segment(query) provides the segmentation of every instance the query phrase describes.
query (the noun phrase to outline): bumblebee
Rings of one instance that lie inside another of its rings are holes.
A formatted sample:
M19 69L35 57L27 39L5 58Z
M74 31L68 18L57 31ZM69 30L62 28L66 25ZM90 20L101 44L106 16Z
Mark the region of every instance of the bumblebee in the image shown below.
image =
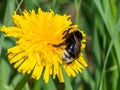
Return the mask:
M79 57L79 54L81 50L81 41L83 38L82 34L78 29L74 29L74 30L71 28L67 30L66 29L63 33L63 37L61 38L65 40L64 41L56 45L55 43L53 46L58 47L63 46L61 45L66 45L65 49L62 55L62 60L68 63L69 64L70 63Z

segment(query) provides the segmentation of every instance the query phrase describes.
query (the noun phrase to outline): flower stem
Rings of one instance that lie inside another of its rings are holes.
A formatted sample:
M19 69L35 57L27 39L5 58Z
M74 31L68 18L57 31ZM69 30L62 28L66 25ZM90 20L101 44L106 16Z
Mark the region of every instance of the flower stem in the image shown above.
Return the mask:
M17 85L14 90L21 90L29 79L30 79L30 75L27 75L27 73Z

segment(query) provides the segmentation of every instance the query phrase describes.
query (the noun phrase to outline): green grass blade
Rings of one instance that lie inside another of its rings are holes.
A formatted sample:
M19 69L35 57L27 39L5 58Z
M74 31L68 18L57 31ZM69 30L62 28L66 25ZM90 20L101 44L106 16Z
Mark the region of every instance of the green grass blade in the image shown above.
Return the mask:
M19 73L15 75L11 81L9 87L10 90L14 90L17 85L18 85L20 81L23 77L23 75ZM25 86L22 88L27 88L24 90L29 90L28 85L26 83Z
M42 77L38 80L36 80L34 81L33 90L40 90L42 88L43 82Z
M51 6L51 7L54 11L56 9L57 1L58 0L53 0Z
M38 2L40 1L36 0L24 0L25 8L26 9L28 10L35 9L39 6L39 3Z
M74 0L75 7L76 11L76 15L75 22L77 24L81 23L79 22L80 20L79 19L80 15L80 11L81 1L83 0Z
M115 40L117 36L120 29L120 18L119 20L115 30L112 38L109 46L108 49L105 59L104 65L103 68L102 73L98 87L98 90L100 90L102 83L105 72L106 67L108 60L109 55Z
M72 78L72 84L71 82L73 90L80 90L80 89L82 86L81 82L82 84L82 78L80 74L78 75L74 78Z
M105 12L104 12L101 2L100 4L100 0L94 0L94 1L96 5L103 20L108 32L108 33L111 38L114 28L115 28L114 23L111 23L115 21L111 18L113 18L112 15L110 8L110 6L108 0L107 1L105 0L103 1L106 1L105 7Z
M50 82L46 83L45 82L43 79L43 74L39 80L36 80L34 81L33 90L56 90L56 87L52 77L50 75L49 81Z
M23 0L21 0L18 4L18 1L16 0L17 6L16 11L15 9L16 13L19 9L20 14L22 14L22 11L20 7L23 2Z
M2 51L2 56L0 58L1 59L0 62L0 90L6 90L8 86L9 85L7 85L9 81L9 77L11 72L10 64L9 64L5 55L6 54L5 50L8 48L3 48L5 49L4 52ZM11 17L15 9L15 1L13 0L7 0L7 3L5 12L4 19L3 23L8 26L11 25ZM2 50L2 47L6 47L5 46L4 42L3 44L4 36L3 34L1 37L1 44L0 49Z
M72 85L71 87L70 79L67 75L65 70L64 69L62 65L61 67L64 79L65 86L65 90L73 90Z
M100 0L94 0L95 3L98 9L100 14L101 14L101 18L102 17L105 24L106 25L107 24L103 10L102 6L100 2Z
M98 33L96 29L94 31L93 44L93 56L94 60L93 63L94 61L95 72L94 70L95 78L96 81L94 82L95 86L95 88L97 88L96 85L97 86L100 75L100 68L101 64L100 59L100 48L99 44ZM97 47L97 51L96 49ZM94 89L93 88L93 90L94 90Z
M14 11L16 7L15 4L15 0L7 0L7 3L5 12L4 21L4 25L9 26L12 24L11 20L11 16L12 16Z
M112 13L113 13L113 17L114 21L117 21L117 17L118 11L119 8L116 6L119 6L115 4L119 1L117 0L110 0L110 4Z
M2 47L3 47L4 35L2 32L0 35L0 57L1 55Z
M8 86L9 85L7 85L9 81L9 77L11 70L10 66L9 65L6 61L6 60L0 58L0 87L1 89L0 90L6 90Z
M89 86L90 87L86 89L90 90L95 90L95 83L89 72L86 70L84 70L82 74L82 76L84 80Z
M55 84L54 83L52 78L51 76L48 83L44 83L44 90L56 90ZM43 80L43 82L44 82L44 81ZM37 90L37 89L36 88L36 90Z
M115 22L114 18L112 14L111 6L110 5L110 1L108 0L103 0L104 4L103 6L105 7L105 14L106 22L107 22L106 26L108 29L107 30L110 35L111 37L114 31L115 26Z
M108 59L108 62L105 73L106 79L106 85L108 90L117 90L117 82L119 73L118 72L118 68L116 63L118 62L116 62L117 58L115 54L114 49L112 49ZM106 71L110 70L110 68L113 68L111 67L116 67L116 70L115 68L111 69L112 70L108 72ZM112 82L111 83L111 81L112 81ZM109 88L109 86L110 86L110 87Z
M103 8L101 2L98 0L94 0L95 3L98 9L103 20L105 25L107 28L108 29L104 29L103 33L104 32L106 32L105 30L107 30L108 33L104 33L109 35L109 38L108 36L107 38L105 35L105 38L109 39L110 36L111 39L111 42L110 42L108 50L106 55L104 64L102 73L100 82L99 83L100 87L99 85L99 89L103 89L101 88L102 84L103 78L105 72L106 66L107 64L111 64L109 63L108 62L108 57L111 51L113 44L114 41L114 55L110 55L113 57L111 57L112 61L110 61L112 65L117 65L118 66L118 70L120 73L120 57L119 52L120 54L120 49L118 48L119 46L119 40L117 37L115 42L114 40L115 34L115 30L116 30L117 30L119 25L119 21L117 25L117 26L114 24L116 24L116 20L113 18L115 18L114 15L116 14L112 13L112 7L110 5L110 1L108 0L103 0ZM111 79L111 81L113 76L117 77L118 76L117 71L113 71L115 72L112 72ZM104 82L104 86L107 85L109 86L111 84L107 84L109 83L109 81L107 77L103 80L107 79L106 80L106 85ZM114 81L113 80L114 83L115 84L110 87L116 88L115 85L117 82L114 80L116 80L115 78L113 79ZM118 64L115 64L115 59L117 63ZM116 58L116 60L114 57L115 54ZM110 88L108 87L106 86L106 88ZM116 29L115 29L115 25L116 26ZM107 43L106 46L108 46ZM104 7L104 12L103 10Z
M15 90L21 90L29 79L30 79L30 75L26 75L19 81L20 82L16 85Z

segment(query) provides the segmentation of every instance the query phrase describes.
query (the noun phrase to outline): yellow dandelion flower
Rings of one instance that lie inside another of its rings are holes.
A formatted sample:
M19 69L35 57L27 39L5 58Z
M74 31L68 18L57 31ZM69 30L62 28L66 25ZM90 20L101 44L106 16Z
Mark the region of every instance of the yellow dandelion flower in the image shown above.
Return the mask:
M16 44L14 47L8 49L8 55L9 61L18 71L19 72L30 74L31 73L32 78L34 78L38 80L41 76L42 72L44 74L43 78L47 84L48 80L49 82L49 76L52 75L54 79L57 76L60 82L64 82L64 80L62 72L60 65L64 65L63 66L68 76L72 76L75 77L79 72L81 73L83 68L87 67L87 65L86 61L85 61L82 53L79 53L79 57L75 58L76 59L70 62L72 63L65 63L61 56L65 50L67 46L66 44L60 46L56 46L59 44L64 41L67 37L63 36L66 30L72 29L69 33L69 34L78 28L77 25L72 25L72 23L69 15L64 15L54 14L54 13L51 9L50 12L44 12L40 9L38 9L38 13L34 13L36 12L33 10L29 12L25 10L23 11L23 15L19 15L15 13L14 14L12 17L12 19L15 25L10 27L5 27L4 25L1 29L2 32L3 30L6 34L6 36L11 36L16 38L17 39ZM79 31L82 35L83 38L80 41L80 50L84 50L86 40L84 39L85 35L82 31Z

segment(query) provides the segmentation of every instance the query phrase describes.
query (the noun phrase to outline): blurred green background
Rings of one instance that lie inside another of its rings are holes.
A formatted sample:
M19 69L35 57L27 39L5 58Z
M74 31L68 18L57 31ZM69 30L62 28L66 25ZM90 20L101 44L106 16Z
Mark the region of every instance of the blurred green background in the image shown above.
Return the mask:
M120 90L120 37L120 31L119 33L120 27L120 0L0 0L0 28L3 25L9 26L13 25L12 20L11 22L11 17L14 11L16 11L21 14L24 9L30 10L34 9L36 10L40 7L42 10L47 11L51 9L56 13L58 13L62 15L65 14L70 14L73 22L73 24L78 24L80 29L84 30L87 35L86 40L87 38L87 44L85 52L85 56L86 60L87 61L89 66L84 70L82 74L76 75L78 76L74 78L70 78L65 75L64 74L65 79L65 83L61 84L51 78L48 84L45 84L43 80L42 79L38 80L28 79L28 75L23 76L22 74L17 72L17 70L12 67L9 63L7 59L6 53L7 49L15 45L15 39L6 37L4 39L4 35L1 31L0 34L0 90L32 90Z

